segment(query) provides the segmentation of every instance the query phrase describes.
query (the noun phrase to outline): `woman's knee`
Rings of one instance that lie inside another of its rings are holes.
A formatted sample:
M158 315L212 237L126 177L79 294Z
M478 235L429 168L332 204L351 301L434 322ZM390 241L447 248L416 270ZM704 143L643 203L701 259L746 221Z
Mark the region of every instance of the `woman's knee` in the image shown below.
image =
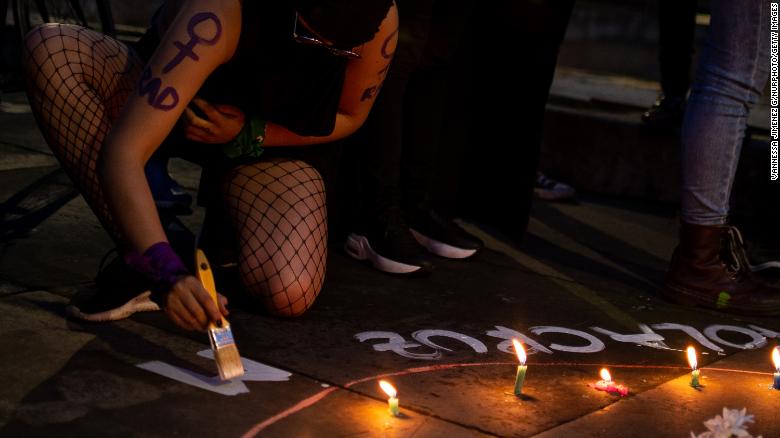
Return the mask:
M239 239L239 263L244 283L250 294L262 302L270 313L284 317L293 317L301 315L312 305L322 286L326 263L327 232L324 187L321 176L313 167L303 161L293 160L271 160L235 168L227 182L227 205L230 210Z
M251 295L261 298L268 312L276 316L288 318L296 317L300 316L309 309L319 294L322 287L322 281L317 281L309 277L303 277L285 286L280 284L275 284L272 280L266 284L248 288Z

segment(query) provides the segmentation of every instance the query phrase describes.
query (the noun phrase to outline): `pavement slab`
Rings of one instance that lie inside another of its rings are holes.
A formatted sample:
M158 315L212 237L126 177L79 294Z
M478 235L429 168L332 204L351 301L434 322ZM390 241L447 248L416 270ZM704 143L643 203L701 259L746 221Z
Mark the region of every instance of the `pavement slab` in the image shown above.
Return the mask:
M741 352L702 369L702 388L696 390L690 386L690 376L686 374L636 396L613 404L576 420L543 433L537 438L549 438L571 436L594 437L604 436L643 437L650 435L658 437L684 437L686 429L698 434L707 430L702 422L722 414L722 408L739 409L747 408L747 413L755 416L755 424L748 426L752 435L767 437L780 436L780 424L777 420L777 408L780 404L780 391L771 388L772 378L765 365L770 354L769 348Z
M510 244L479 223L459 222L486 243L486 248L468 261L437 260L434 274L423 278L401 278L382 274L346 256L337 245L330 248L326 283L316 304L305 316L292 320L274 318L256 309L226 275L219 279L218 287L231 298L231 323L248 376L228 383L218 382L204 333L182 333L159 312L133 315L129 320L103 324L88 324L66 319L64 308L71 296L90 290L100 260L113 245L34 133L30 113L0 114L0 179L1 217L0 256L0 378L0 436L381 436L398 437L521 436L686 436L726 406L757 415L753 431L768 437L780 435L772 416L780 391L769 390L772 370L768 353L780 338L778 318L740 317L668 304L658 293L678 231L673 206L584 194L577 203L537 203L523 245ZM512 395L517 359L508 346L512 337L522 338L529 352L523 398ZM687 386L689 370L683 350L691 344L697 348L706 386L699 392ZM624 399L590 388L605 366L617 381L631 388ZM402 417L391 417L377 381L387 379L398 388ZM198 168L177 160L172 166L177 179L191 191L198 183ZM184 224L196 231L204 212L198 207Z

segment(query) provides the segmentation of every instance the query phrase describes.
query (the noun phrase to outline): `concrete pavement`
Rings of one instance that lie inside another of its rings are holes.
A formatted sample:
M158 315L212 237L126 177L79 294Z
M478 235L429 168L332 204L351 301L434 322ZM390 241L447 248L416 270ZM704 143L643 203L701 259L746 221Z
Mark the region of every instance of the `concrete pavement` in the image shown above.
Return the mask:
M245 381L218 383L212 361L202 355L209 349L205 334L179 332L159 311L108 324L89 324L66 319L63 309L71 295L89 289L101 258L112 246L81 198L77 197L43 143L20 95L3 96L3 101L17 105L14 112L0 113L0 195L2 199L2 244L0 251L0 403L0 436L105 435L136 436L545 436L682 436L705 431L702 422L721 413L722 407L745 409L756 417L750 431L765 437L780 436L780 424L773 415L780 404L780 391L770 389L772 374L769 349L778 343L780 321L768 318L744 318L670 305L659 298L658 289L675 242L676 222L673 206L590 195L575 204L537 204L526 241L519 248L496 238L480 224L462 223L486 242L488 248L469 262L438 261L436 271L427 278L411 279L383 276L332 247L326 286L314 307L300 319L280 320L239 306L232 309L234 332L248 372ZM517 359L505 347L511 337L524 337L531 352L523 399L511 395ZM604 365L632 392L624 399L590 388ZM689 371L683 350L690 344L698 349L704 387L697 391L687 385ZM391 417L377 381L384 378L398 387L402 417ZM197 169L177 161L174 175L191 190L197 181ZM185 221L195 229L203 213L197 211Z

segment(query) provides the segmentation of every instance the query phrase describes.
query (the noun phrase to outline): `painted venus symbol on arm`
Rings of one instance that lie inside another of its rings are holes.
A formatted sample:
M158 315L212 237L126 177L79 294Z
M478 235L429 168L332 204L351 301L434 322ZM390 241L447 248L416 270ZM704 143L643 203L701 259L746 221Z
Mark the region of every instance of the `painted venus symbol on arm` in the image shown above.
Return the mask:
M197 62L201 59L194 49L199 45L213 46L220 40L222 32L222 25L216 14L209 12L201 12L194 15L188 23L187 32L190 38L186 44L180 41L175 41L174 45L179 51L173 59L163 68L162 73L167 74L179 65L184 59L189 58ZM163 88L162 78L153 76L151 69L147 66L142 73L139 80L138 95L142 97L146 96L148 104L152 107L166 112L176 108L180 100L178 92L174 87L167 86ZM198 30L199 26L207 22L212 22L214 26L214 36L201 35Z
M201 59L194 50L198 45L213 46L219 41L222 33L222 25L216 14L209 12L201 12L194 15L189 21L187 31L190 39L186 44L179 41L174 42L174 46L179 49L179 53L163 68L163 74L167 74L181 63L184 59L189 58L197 62ZM210 37L201 35L197 31L198 26L208 21L212 22L215 26L214 35Z

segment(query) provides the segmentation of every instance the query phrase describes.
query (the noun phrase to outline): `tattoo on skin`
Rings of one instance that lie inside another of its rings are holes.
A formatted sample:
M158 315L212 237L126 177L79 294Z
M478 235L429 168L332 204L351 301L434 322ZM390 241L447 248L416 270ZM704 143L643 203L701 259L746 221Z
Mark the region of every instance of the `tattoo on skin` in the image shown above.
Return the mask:
M216 14L209 12L201 12L193 15L188 24L187 31L190 39L186 44L175 40L174 45L179 51L176 55L162 70L162 74L167 74L179 65L184 59L189 58L197 62L201 58L193 50L199 45L212 46L218 42L222 33L222 25ZM142 97L146 96L149 105L161 111L170 111L178 105L180 99L177 90L172 87L162 88L162 79L153 75L150 68L146 67L140 77L138 88L138 95ZM210 20L215 25L214 36L205 36L198 33L198 26Z
M222 25L216 14L209 12L201 12L194 15L189 21L187 31L190 39L186 44L179 41L173 43L179 49L179 53L163 68L163 74L167 74L182 62L186 58L190 58L196 62L200 59L194 50L198 45L213 46L219 41L222 33ZM198 25L208 21L214 22L215 30L214 35L210 37L201 35L197 31Z
M361 98L361 102L367 100L375 98L381 90L384 80L390 68L395 51L391 52L388 51L390 44L398 33L398 29L396 29L385 39L381 47L381 56L389 61L377 72L380 79L378 84L369 87L364 90Z

